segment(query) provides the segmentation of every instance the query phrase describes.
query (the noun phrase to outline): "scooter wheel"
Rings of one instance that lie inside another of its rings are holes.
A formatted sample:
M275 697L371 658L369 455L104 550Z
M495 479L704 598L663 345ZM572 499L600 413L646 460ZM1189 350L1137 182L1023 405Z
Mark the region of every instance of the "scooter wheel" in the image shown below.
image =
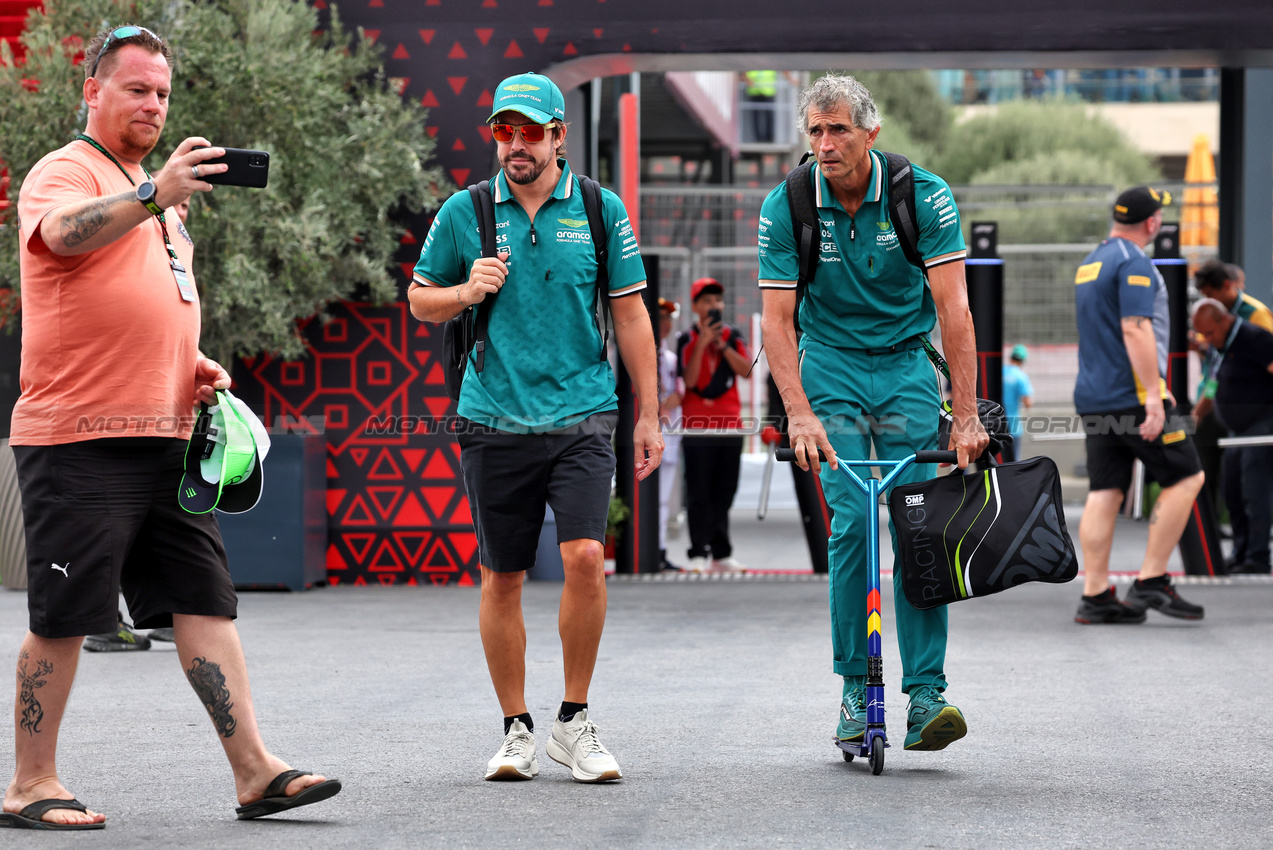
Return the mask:
M884 740L880 737L874 737L871 743L871 750L869 756L869 763L873 774L878 775L882 772L884 765Z
M843 758L845 762L852 762L854 758L853 754L846 751L842 751Z

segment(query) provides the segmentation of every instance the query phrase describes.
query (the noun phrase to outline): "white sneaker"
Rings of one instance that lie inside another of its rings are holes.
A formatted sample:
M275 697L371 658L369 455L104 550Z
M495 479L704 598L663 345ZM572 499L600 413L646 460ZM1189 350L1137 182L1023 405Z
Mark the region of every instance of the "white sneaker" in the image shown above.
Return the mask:
M713 570L736 572L746 571L747 567L735 558L731 556L724 559L714 559L711 566Z
M557 762L571 768L574 780L584 782L598 782L620 779L621 773L616 761L598 739L598 729L588 718L586 709L582 709L568 722L556 721L546 745L547 754Z
M485 780L528 780L533 778L539 771L536 755L536 746L533 734L521 720L514 720L499 751L488 763L488 768L485 776Z
M703 556L689 558L687 567L687 571L692 572L706 572L709 567L708 557Z

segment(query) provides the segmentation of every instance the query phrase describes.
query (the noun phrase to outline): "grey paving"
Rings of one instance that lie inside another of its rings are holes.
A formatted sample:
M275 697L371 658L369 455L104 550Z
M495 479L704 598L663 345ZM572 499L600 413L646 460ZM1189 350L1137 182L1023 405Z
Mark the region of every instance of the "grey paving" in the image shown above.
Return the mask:
M483 766L499 743L499 714L488 680L476 629L477 589L326 588L302 594L243 594L240 620L261 724L270 746L294 763L342 777L347 790L331 801L270 821L236 822L231 778L202 708L187 687L170 645L132 655L83 655L62 738L60 770L74 792L110 817L106 831L74 836L0 832L0 846L136 848L691 847L1231 847L1268 846L1270 728L1263 720L1273 699L1267 650L1273 643L1273 583L1253 581L1187 587L1187 596L1208 606L1204 623L1185 623L1154 616L1140 627L1080 627L1071 622L1078 586L1035 586L954 606L948 661L950 697L969 717L969 737L941 753L907 753L895 744L879 778L860 762L845 764L830 743L840 687L831 671L824 581L610 582L610 615L591 701L605 741L623 765L625 780L609 786L580 786L541 752L541 776L531 783L483 783ZM558 585L532 584L526 589L530 705L543 733L561 696L560 654L555 632ZM0 591L0 655L13 656L25 626L24 594ZM886 674L893 741L900 745L905 717L896 647L886 614ZM786 562L800 547L793 516L759 529L739 516L739 535L769 539ZM12 738L0 734L0 766L11 766ZM1119 531L1134 549L1135 524Z

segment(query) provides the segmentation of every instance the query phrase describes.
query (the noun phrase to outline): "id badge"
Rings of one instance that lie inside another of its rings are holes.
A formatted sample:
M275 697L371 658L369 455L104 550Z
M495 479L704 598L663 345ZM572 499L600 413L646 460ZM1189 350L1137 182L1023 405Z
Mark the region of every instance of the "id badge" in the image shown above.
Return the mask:
M179 260L175 258L170 258L170 265L174 274L180 295L183 301L190 302L196 301L196 293L194 287L188 277L186 270Z

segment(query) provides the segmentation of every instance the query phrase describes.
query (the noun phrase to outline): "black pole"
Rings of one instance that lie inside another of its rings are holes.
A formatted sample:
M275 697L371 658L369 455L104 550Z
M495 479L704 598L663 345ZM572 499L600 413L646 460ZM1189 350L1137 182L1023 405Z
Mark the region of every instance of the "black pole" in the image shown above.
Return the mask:
M619 402L619 419L614 439L617 465L616 476L618 495L631 512L620 527L615 546L616 573L657 573L660 565L658 542L659 507L659 469L638 484L635 479L633 435L638 409L638 401L631 379L620 357L616 357L617 363L616 389ZM650 316L652 330L657 340L658 284L659 278L658 257L646 255L643 259L647 277L647 286L640 294Z
M826 502L817 477L811 472L803 470L796 463L790 463L794 487L810 557L813 572L824 574L829 571L828 542L830 530L831 508ZM768 420L782 435L779 447L789 448L788 421L776 383L770 373L768 380Z
M1163 278L1168 296L1169 334L1166 384L1176 400L1176 405L1182 414L1188 414L1193 407L1189 399L1188 372L1188 350L1189 317L1187 261L1180 258L1179 245L1179 225L1175 223L1163 224L1154 243L1154 264Z
M997 222L973 222L971 226L972 240L966 265L966 273L969 307L973 319L978 357L978 372L977 393L978 397L1003 403L1002 378L1004 269L1002 260L997 255Z

